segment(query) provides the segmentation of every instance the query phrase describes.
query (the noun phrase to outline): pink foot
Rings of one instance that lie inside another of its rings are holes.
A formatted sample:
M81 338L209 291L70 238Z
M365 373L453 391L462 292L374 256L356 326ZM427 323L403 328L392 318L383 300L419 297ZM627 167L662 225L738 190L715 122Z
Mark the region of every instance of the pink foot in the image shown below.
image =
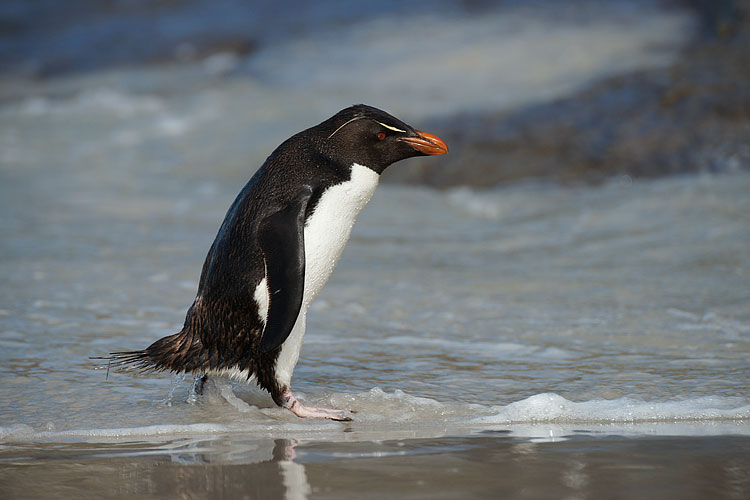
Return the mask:
M288 387L284 391L281 396L284 408L288 409L300 418L324 418L339 421L351 421L350 411L310 407L304 407L296 398Z

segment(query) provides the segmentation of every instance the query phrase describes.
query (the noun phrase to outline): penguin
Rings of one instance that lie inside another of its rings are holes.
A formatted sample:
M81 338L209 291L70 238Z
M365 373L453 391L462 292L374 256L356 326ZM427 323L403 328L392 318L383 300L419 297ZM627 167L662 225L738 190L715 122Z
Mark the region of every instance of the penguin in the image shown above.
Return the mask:
M384 170L393 163L415 156L440 155L449 152L446 143L435 135L419 131L380 109L360 104L342 110L330 118L287 139L271 154L239 193L229 209L204 262L195 299L187 311L183 328L178 333L159 339L143 350L110 353L107 359L114 368L135 368L145 372L164 371L193 374L205 381L208 376L219 376L256 384L269 393L276 404L299 416L350 421L349 411L303 406L290 390L292 374L299 357L304 335L308 308L328 280L348 240L357 215L370 200Z

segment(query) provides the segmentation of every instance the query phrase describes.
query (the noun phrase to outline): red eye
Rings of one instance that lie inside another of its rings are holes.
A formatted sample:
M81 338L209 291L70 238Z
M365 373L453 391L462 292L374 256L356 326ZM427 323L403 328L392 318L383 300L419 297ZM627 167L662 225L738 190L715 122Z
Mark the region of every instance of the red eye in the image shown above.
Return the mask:
M384 132L381 132L377 134L377 139L381 141L385 139L386 135Z

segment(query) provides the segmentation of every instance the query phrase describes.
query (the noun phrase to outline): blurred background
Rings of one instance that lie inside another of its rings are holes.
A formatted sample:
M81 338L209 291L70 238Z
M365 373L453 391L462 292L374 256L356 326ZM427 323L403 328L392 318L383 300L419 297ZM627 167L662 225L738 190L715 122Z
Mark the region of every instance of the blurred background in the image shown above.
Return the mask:
M148 149L174 149L149 156L149 163L172 163L203 170L211 163L223 175L246 176L279 141L351 104L364 101L445 136L453 151L437 164L420 162L388 172L386 179L442 187L464 185L487 187L531 177L578 182L599 181L619 174L650 177L693 171L721 171L747 167L750 162L749 2L742 0L572 0L505 0L348 2L163 0L77 0L63 3L52 0L5 0L0 7L0 103L17 111L19 122L43 116L46 122L62 121L81 132L74 140L59 136L64 155L136 155ZM12 126L0 130L3 163L24 162L30 145L18 140ZM100 133L92 138L89 125Z

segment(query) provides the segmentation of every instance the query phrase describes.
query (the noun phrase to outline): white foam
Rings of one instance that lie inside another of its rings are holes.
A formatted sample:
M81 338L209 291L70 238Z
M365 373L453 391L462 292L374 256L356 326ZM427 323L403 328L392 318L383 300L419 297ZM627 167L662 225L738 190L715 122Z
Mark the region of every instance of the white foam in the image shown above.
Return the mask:
M337 407L356 410L355 422L369 423L380 422L402 422L441 423L447 425L525 424L532 425L544 423L567 424L585 424L686 423L709 423L726 422L745 423L746 431L750 433L750 428L745 422L750 420L750 403L741 397L705 397L688 399L680 401L640 401L628 398L574 402L554 393L544 393L502 406L489 406L461 403L444 403L434 399L414 396L399 390L389 393L379 388L374 388L369 391L355 394L342 394L330 396L325 402Z
M223 390L218 394L229 418L233 410L237 415L227 423L160 424L125 428L103 428L56 430L53 422L41 430L22 424L0 427L1 442L26 441L114 441L124 439L162 440L175 436L189 436L240 433L256 437L315 434L323 432L343 440L342 431L371 433L385 439L401 432L420 429L422 433L471 432L500 428L515 435L541 439L549 439L580 432L598 432L631 434L692 435L750 434L750 402L740 397L705 397L674 401L639 401L627 398L574 402L554 393L539 394L502 406L441 402L435 399L415 396L399 390L388 392L376 387L368 391L351 394L335 394L310 401L302 394L297 394L307 404L354 410L354 421L346 424L316 419L299 419L287 411L277 408L256 408Z
M741 398L702 397L680 401L647 402L624 398L608 400L593 400L582 402L573 402L553 393L543 393L503 406L495 406L490 409L493 414L474 419L473 423L488 424L499 424L548 422L569 423L627 423L650 422L735 420L750 420L750 404Z

